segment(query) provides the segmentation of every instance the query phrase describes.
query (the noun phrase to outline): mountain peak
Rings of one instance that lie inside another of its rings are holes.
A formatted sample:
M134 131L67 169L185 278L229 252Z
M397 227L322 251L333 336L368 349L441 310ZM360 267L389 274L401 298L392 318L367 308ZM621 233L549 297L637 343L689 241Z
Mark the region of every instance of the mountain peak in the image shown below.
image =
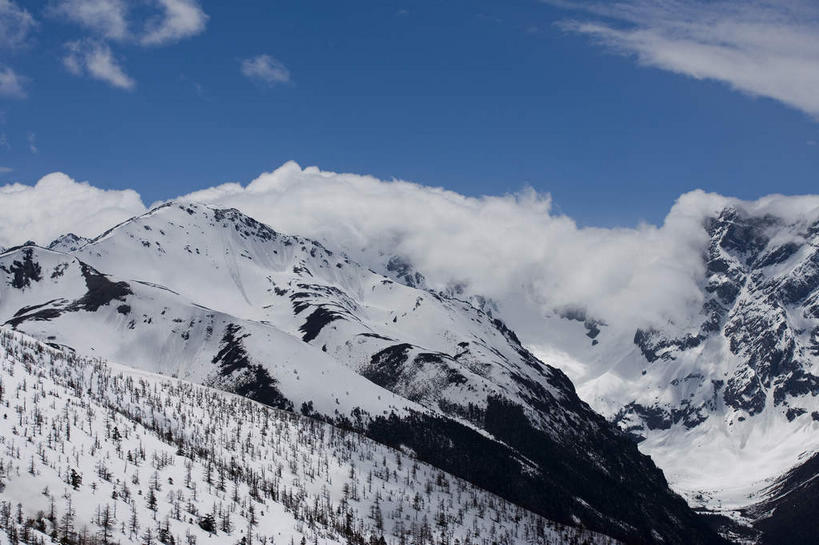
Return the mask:
M88 238L79 236L73 233L67 233L52 241L47 247L52 250L64 252L72 252L77 250L90 241Z

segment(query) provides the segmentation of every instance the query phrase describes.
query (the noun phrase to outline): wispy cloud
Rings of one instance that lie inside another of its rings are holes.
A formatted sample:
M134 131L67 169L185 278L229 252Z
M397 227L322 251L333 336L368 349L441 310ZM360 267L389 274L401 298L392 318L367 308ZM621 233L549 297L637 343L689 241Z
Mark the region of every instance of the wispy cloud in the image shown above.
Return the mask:
M29 147L29 151L33 154L39 153L39 149L36 142L36 134L33 132L28 132L27 137Z
M15 169L8 167L4 166L0 166L0 174L6 174L11 172Z
M31 30L36 26L36 22L30 13L9 0L0 0L0 47L11 48L19 47L25 43Z
M24 88L25 77L18 75L11 67L0 67L0 97L13 98L24 98L27 96Z
M770 98L819 118L819 4L802 0L751 0L744 2L721 0L712 1L700 0L625 0L610 3L545 0L551 4L577 11L587 15L559 23L564 29L586 35L602 46L616 53L635 57L639 63L699 79L709 79L719 81L750 95Z
M128 38L129 33L127 18L129 7L123 0L61 0L51 8L50 13L80 25L108 39L120 40Z
M94 33L97 37L119 41L128 41L147 46L163 45L196 35L204 31L208 18L197 0L152 0L144 3L140 10L134 10L135 3L124 0L58 0L47 12L53 17L58 17L79 25ZM138 16L147 12L147 17L141 20Z
M34 240L41 244L47 244L59 235L72 232L82 236L94 236L103 230L132 216L144 212L145 208L138 194L131 190L106 190L95 188L86 183L77 182L62 173L53 173L42 178L33 186L15 183L0 186L0 208L4 211L0 225L0 246L8 246L21 243L26 240Z
M91 77L107 83L112 86L127 90L133 89L137 83L129 76L125 72L107 44L92 40L83 40L66 43L67 54L63 59L64 66L72 73L79 76L85 74Z
M251 58L245 59L241 61L241 73L248 78L261 82L269 86L283 83L287 83L291 81L291 76L289 70L283 63L271 56L266 54L262 54Z
M145 33L140 40L143 45L161 45L176 41L196 35L204 31L208 17L202 9L197 0L157 0L163 11L163 15L149 20Z
M148 47L163 46L196 35L204 31L209 17L203 10L198 0L147 0L137 3L126 0L57 0L47 11L52 18L60 18L83 27L92 33L94 37L65 43L69 53L63 58L63 64L75 75L88 75L122 89L133 89L137 83L126 72L111 50L108 42L123 42Z

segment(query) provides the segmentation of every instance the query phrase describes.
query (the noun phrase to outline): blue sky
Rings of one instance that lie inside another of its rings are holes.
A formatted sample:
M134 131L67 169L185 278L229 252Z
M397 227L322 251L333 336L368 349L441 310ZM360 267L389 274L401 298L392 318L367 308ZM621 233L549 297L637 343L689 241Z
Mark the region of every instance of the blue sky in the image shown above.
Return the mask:
M747 199L775 192L789 194L815 193L819 160L819 106L811 96L819 96L819 45L814 41L816 13L809 4L789 2L789 10L772 12L772 3L752 1L741 10L733 3L670 2L662 11L641 0L628 0L619 12L603 4L529 1L495 2L302 2L177 0L70 0L38 1L0 0L0 182L33 183L48 172L61 171L101 188L135 188L147 203L230 181L246 182L290 159L327 170L362 173L444 187L467 195L504 194L528 186L553 195L555 207L585 225L633 225L642 220L659 223L680 193L698 188ZM708 32L715 20L725 29L718 41ZM170 20L166 8L185 8L177 20Z

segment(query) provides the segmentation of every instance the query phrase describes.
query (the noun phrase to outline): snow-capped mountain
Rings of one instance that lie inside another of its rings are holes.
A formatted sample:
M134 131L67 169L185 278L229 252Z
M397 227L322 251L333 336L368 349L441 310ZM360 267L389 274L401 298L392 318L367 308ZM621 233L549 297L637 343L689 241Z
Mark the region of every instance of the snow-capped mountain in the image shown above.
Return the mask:
M129 282L114 280L72 256L41 248L27 246L0 256L0 272L7 274L8 284L0 289L0 311L6 324L29 333L52 344L67 346L82 353L124 362L134 367L182 377L199 383L216 385L279 408L293 408L292 399L310 399L321 414L333 414L340 410L348 415L355 407L377 415L384 410L422 409L421 407L376 386L357 374L339 365L325 354L267 324L242 320L198 305L165 288L136 281ZM351 391L360 392L353 399Z
M70 351L49 347L29 337L0 328L0 447L0 544L57 541L61 543L208 544L236 543L399 544L483 543L490 536L493 543L557 545L566 543L615 544L611 538L576 528L556 524L398 451L355 434L210 388L78 356Z
M183 203L170 203L115 227L69 254L30 246L13 249L0 256L0 321L45 341L149 371L161 372L245 395L276 407L292 409L363 433L383 443L412 451L416 456L555 521L579 524L634 543L718 543L718 537L668 487L663 475L626 435L619 432L578 398L570 381L562 372L537 360L505 325L470 304L447 295L406 286L370 271L308 239L280 234L239 212Z
M626 407L619 418L625 420L634 417L636 429L659 429L681 424L690 429L702 424L721 404L727 410L729 422L760 415L767 410L782 412L790 422L805 415L806 421L819 406L816 397L819 392L819 242L819 225L788 225L773 217L747 217L735 209L728 209L705 226L710 238L706 257L705 302L701 312L691 324L672 324L636 330L633 341L646 365L646 374L660 375L653 369L671 366L677 380L674 397L658 402L644 396Z
M695 495L703 490L705 507L736 507L771 502L772 481L781 480L780 474L807 476L808 471L791 469L819 450L819 230L819 223L802 222L796 219L755 215L730 207L704 225L710 238L706 255L705 302L697 320L691 324L637 331L633 340L648 368L646 376L653 375L652 388L640 391L656 393L635 398L615 416L625 427L634 427L648 437L646 448L665 467L683 466L676 474L692 473L683 467L692 462L725 479L697 479L695 474L687 487ZM721 471L704 460L716 457L719 448L735 470ZM671 450L685 441L691 444L686 462ZM765 511L754 507L749 511L759 518ZM757 524L771 530L763 519ZM816 475L815 465L808 481ZM655 395L664 387L665 395ZM723 500L721 506L710 499Z
M63 235L51 242L48 246L48 248L56 251L67 252L75 251L90 241L90 239L76 235L72 233L67 234Z

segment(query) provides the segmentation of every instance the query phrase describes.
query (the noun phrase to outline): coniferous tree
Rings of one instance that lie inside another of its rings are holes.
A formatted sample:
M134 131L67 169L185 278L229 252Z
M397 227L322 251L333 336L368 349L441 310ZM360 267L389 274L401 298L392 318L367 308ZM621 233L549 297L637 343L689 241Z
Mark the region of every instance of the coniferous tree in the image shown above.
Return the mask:
M70 495L66 495L66 508L63 514L60 518L59 531L59 538L61 543L68 544L73 542L74 532L74 528L75 512L72 505L72 500Z
M139 526L138 513L137 515L136 503L132 501L131 504L131 509L129 521L129 532L130 538L138 534Z

